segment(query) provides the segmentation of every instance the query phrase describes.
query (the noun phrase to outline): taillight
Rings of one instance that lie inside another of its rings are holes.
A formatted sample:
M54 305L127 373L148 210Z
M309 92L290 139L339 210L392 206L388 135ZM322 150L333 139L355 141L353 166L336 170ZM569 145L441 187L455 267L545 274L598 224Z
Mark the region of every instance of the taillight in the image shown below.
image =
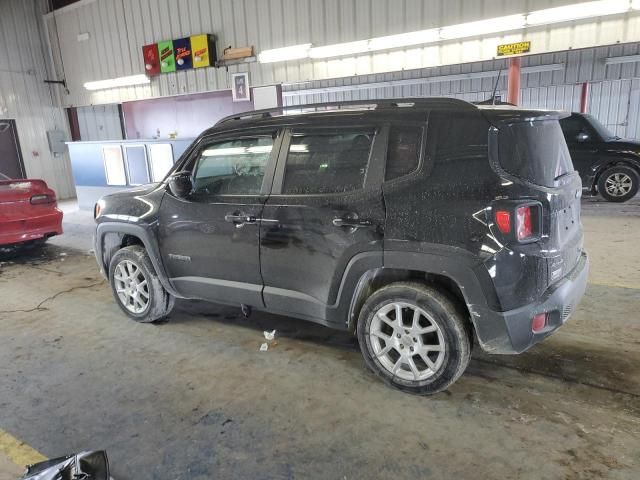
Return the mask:
M526 243L534 242L540 239L542 234L542 205L538 202L505 200L495 201L493 206L494 210L494 223L502 236L502 240L507 243L511 242Z
M501 232L504 234L509 234L511 231L511 215L509 211L502 210L498 210L495 214L496 224Z
M546 325L547 319L547 313L541 313L535 315L532 320L532 332L534 333L538 333L544 329Z
M532 209L536 207L528 206L522 206L517 208L516 213L516 225L517 239L521 241L527 240L534 236L533 228L532 213Z
M30 203L34 205L43 204L47 204L54 203L56 200L55 196L53 196L46 194L36 194L38 195L33 195L30 199Z

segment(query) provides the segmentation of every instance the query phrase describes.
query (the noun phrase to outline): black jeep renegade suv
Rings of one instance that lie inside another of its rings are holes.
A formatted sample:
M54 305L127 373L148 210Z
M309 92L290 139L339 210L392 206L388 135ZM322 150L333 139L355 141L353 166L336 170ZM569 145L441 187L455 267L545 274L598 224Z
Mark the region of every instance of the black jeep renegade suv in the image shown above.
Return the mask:
M465 371L474 339L486 352L506 354L525 351L563 325L580 300L586 287L588 267L580 220L581 181L572 165L556 112L499 107L479 107L456 99L405 99L300 107L293 111L260 111L224 119L196 139L163 182L106 196L96 205L95 251L100 268L109 279L117 304L133 319L147 323L169 315L176 298L201 299L292 316L356 333L366 364L387 383L406 391L425 394L444 390Z

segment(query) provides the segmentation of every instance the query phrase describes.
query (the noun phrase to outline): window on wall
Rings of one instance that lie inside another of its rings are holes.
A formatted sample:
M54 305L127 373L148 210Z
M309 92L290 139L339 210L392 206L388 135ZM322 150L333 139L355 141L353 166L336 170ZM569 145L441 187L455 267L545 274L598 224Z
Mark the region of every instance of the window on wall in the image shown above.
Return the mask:
M420 157L422 141L422 128L415 126L399 126L390 128L385 176L385 180L388 181L414 172L418 167Z
M128 145L124 147L126 158L126 162L129 181L129 185L140 185L150 183L149 167L147 161L146 149L144 145Z
M374 131L344 131L337 133L296 133L292 136L287 156L283 188L283 194L320 194L343 193L363 188L372 143L374 136Z
M195 167L194 182L194 195L256 195L260 193L266 166L270 157L273 145L273 140L271 136L262 136L258 137L249 137L206 145L201 151Z
M117 146L103 146L103 158L105 170L107 185L111 185L120 186L127 185L127 180L122 150L120 146L116 145Z
M172 145L170 144L151 144L148 146L149 150L149 157L151 169L152 179L153 182L160 182L165 177L172 167L174 163Z

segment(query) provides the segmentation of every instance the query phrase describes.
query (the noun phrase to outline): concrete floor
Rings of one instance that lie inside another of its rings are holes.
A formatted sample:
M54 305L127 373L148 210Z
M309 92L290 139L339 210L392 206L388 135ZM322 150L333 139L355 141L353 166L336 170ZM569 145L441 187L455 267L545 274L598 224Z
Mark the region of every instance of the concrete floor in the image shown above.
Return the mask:
M0 266L0 427L49 457L85 449L107 448L115 480L243 478L276 479L465 478L640 479L640 277L639 273L640 199L621 206L589 199L585 202L583 220L592 265L587 295L569 323L554 336L521 356L486 356L476 349L468 371L449 391L424 399L388 389L366 371L355 342L347 335L288 318L258 313L245 321L236 309L196 302L179 302L168 324L140 326L121 314L86 247L72 251L61 237L42 249L4 259ZM74 234L85 241L91 225L78 212ZM277 329L277 337L267 352L258 351L266 330Z

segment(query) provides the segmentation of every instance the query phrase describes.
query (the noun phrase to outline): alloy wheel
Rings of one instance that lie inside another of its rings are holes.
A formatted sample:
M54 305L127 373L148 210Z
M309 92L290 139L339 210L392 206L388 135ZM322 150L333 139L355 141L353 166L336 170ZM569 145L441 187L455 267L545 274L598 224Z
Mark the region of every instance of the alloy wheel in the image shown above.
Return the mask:
M606 178L605 185L606 190L608 194L614 197L621 197L627 195L631 190L633 186L633 182L631 177L624 173L614 173Z
M139 314L145 311L149 304L150 297L148 281L140 267L130 260L123 260L116 265L114 272L114 283L117 295L123 306L129 311L135 314Z
M443 334L439 326L426 311L413 304L402 302L393 302L383 306L377 311L372 320L369 331L369 339L373 350L373 354L384 368L395 376L408 381L422 381L434 375L442 365L445 359L446 347Z

